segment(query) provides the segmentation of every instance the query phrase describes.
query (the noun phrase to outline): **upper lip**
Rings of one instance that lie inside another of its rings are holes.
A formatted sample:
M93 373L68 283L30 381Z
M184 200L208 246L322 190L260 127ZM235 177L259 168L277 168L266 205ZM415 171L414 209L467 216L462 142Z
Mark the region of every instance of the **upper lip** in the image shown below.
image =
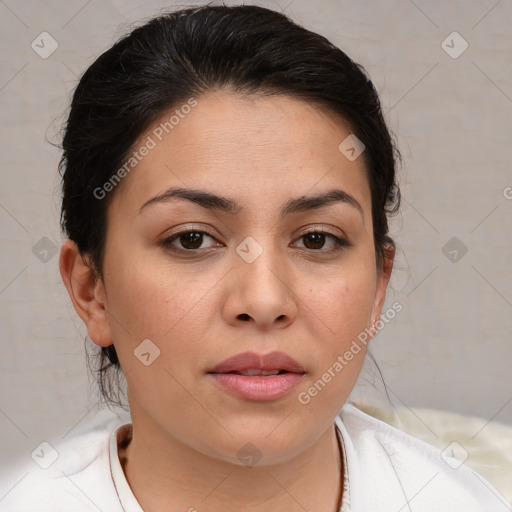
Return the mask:
M267 370L268 371L277 370L298 373L305 373L303 367L296 361L285 353L279 351L275 351L265 354L260 354L249 351L240 353L225 360L211 369L208 373L227 373L235 371L239 372L251 369Z

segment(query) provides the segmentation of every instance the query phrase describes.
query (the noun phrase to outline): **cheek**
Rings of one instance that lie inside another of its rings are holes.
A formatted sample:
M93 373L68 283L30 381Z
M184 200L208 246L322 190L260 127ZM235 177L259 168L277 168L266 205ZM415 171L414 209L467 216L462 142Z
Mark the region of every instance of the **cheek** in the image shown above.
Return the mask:
M110 277L112 293L109 297L109 324L124 373L133 392L144 397L143 401L150 404L153 399L158 407L158 400L176 404L190 400L182 385L189 389L193 384L194 371L202 357L214 317L218 312L218 303L212 303L212 292L208 293L220 279L220 275L201 275L172 267L147 263L143 265L136 263L135 258L131 261L124 260ZM159 390L157 399L155 389Z
M110 326L118 334L117 338L124 344L127 337L134 341L148 338L163 339L173 331L182 322L190 322L190 318L197 314L201 307L201 302L210 284L203 278L200 282L194 276L185 275L175 269L147 264L126 261L115 268L115 272L109 276L109 283L111 291L108 298L109 312L111 313Z
M176 409L188 404L195 415L194 401L187 389L191 389L194 366L206 331L205 293L212 285L204 279L199 283L170 268L168 272L162 266L140 265L133 262L117 267L115 277L111 276L112 294L109 298L110 314L109 324L131 396L138 403L143 404L149 410L158 411L164 402L171 409Z
M319 355L312 368L310 377L304 384L297 398L299 403L311 414L321 417L325 416L325 411L339 411L348 398L360 373L365 357L368 338L365 329L369 327L375 291L375 285L371 278L371 272L361 272L334 279L318 287L313 295L315 299L308 304L315 322L310 329L316 333L312 338L316 346L313 352Z
M337 276L324 280L311 289L308 302L305 308L310 310L312 340L316 344L315 351L318 357L314 370L314 380L319 379L329 382L321 400L338 403L340 399L345 399L359 375L364 359L369 338L366 331L370 326L376 290L376 275L369 260L367 265L353 265L350 271L342 272Z
M347 274L320 284L311 295L309 306L316 314L319 320L325 324L327 336L330 343L337 347L342 348L344 344L348 343L369 325L376 292L375 279L371 272L366 270Z

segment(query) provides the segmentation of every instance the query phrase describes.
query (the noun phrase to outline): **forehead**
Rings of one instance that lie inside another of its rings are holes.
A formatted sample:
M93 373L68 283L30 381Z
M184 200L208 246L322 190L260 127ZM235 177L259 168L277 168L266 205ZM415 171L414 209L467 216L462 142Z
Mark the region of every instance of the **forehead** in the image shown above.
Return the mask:
M281 203L285 197L304 194L337 186L356 196L364 208L370 205L370 195L363 156L351 161L340 151L339 146L351 133L349 125L339 116L320 106L286 96L243 96L217 90L195 98L196 103L193 108L181 108L176 105L156 120L134 145L133 152L139 152L137 163L124 179L112 199L117 208L123 208L128 216L135 215L146 200L172 186L202 188L218 194L236 197L239 201L254 205L271 204L274 198ZM152 149L141 151L144 146Z

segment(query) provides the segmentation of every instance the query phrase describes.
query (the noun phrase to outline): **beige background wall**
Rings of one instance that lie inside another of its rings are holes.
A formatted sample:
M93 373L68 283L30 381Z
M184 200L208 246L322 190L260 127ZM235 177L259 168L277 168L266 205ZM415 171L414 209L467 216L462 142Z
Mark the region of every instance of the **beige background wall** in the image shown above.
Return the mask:
M512 424L512 67L512 1L334 1L288 0L256 4L280 8L306 27L321 32L366 67L380 94L390 127L396 134L405 161L400 180L404 197L402 212L393 222L393 233L400 249L387 303L399 301L404 308L371 344L394 404L447 409ZM85 328L73 309L58 270L58 251L63 240L58 226L60 184L57 169L59 152L44 139L57 140L57 133L72 90L84 68L134 22L177 4L140 0L44 1L6 0L0 3L0 238L3 246L0 279L1 372L0 379L0 460L28 452L51 434L65 435L90 414L97 397L86 367L84 344ZM353 396L386 406L385 394L370 360ZM30 46L35 39L40 54L59 46L45 59ZM37 35L47 31L56 43L45 35L44 49Z

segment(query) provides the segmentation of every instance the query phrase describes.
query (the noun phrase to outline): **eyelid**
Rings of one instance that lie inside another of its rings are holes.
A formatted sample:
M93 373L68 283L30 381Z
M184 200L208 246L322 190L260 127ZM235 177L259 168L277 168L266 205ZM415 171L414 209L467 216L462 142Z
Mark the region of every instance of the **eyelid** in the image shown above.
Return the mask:
M345 231L338 227L333 226L327 227L324 225L310 225L300 228L298 231L297 239L310 233L320 233L334 237L344 241L349 245L354 245L349 242L349 238ZM306 229L303 232L302 229Z
M336 234L331 230L322 226L310 226L306 231L302 232L299 236L303 236L308 234L311 233L319 233L331 235L340 238L342 237L346 239L347 237L343 231L338 228L338 229L341 233Z
M196 225L187 225L180 227L177 231L167 234L164 238L164 240L172 238L186 233L193 232L197 232L206 234L213 238L218 239L219 235L215 233L210 229L208 227Z

